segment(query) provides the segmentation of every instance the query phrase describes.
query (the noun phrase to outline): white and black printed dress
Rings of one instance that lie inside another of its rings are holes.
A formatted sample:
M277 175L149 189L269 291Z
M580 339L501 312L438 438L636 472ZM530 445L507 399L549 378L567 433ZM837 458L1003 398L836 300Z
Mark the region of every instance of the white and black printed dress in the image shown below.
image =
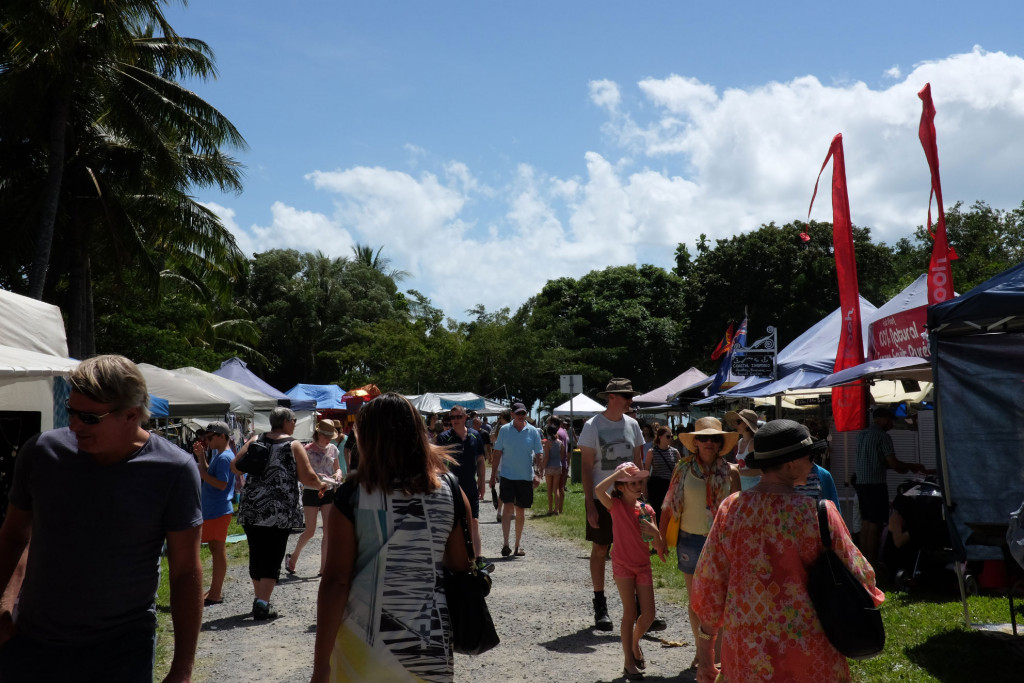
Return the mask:
M349 482L340 488L334 503L352 522L355 527L357 554L345 617L337 635L331 661L332 681L368 681L372 680L449 682L453 680L453 660L448 613L443 584L442 557L454 523L452 490L445 484L430 494L405 494L400 491L367 493L363 488Z

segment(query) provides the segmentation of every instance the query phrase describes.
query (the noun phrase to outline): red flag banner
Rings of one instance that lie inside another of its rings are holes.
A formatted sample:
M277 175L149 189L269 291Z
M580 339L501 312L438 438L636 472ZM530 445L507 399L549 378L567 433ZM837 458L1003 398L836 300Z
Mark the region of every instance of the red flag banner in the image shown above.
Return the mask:
M922 113L919 126L919 137L929 165L931 177L931 187L928 205L927 228L933 240L933 244L928 273L928 304L932 305L951 298L955 295L950 261L958 259L956 252L948 245L942 198L936 132L934 121L936 111L931 97L930 82L917 94L922 101ZM934 233L932 229L931 204L932 195L935 196L937 207L936 227Z
M711 360L717 360L724 354L729 352L731 348L734 336L734 324L731 322L723 338L715 348L711 355Z
M833 139L828 153L818 176L808 213L808 222L821 175L829 161L833 160L832 202L833 206L833 245L836 264L842 321L842 325L834 368L835 372L864 362L858 285L845 168L842 134L837 134ZM835 387L832 391L832 404L835 423L837 431L852 431L867 428L867 386L861 385Z

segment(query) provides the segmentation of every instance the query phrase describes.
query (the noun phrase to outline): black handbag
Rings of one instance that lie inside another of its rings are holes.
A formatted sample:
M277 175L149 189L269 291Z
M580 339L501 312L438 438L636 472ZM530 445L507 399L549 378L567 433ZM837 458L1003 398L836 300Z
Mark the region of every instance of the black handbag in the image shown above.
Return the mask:
M236 461L235 466L238 470L246 474L257 476L261 475L265 470L270 458L271 450L271 444L267 443L262 434L256 440L251 442L246 449L244 454Z
M880 611L875 605L869 592L834 551L828 522L827 507L823 499L818 504L818 521L823 550L809 569L808 589L810 598L827 637L835 649L850 659L870 659L882 651L885 644L885 631Z
M495 647L500 642L485 600L490 591L491 583L490 573L474 566L467 572L457 572L445 568L444 573L444 584L452 632L453 648L455 652L468 655L481 654ZM467 557L474 558L460 487L452 474L448 473L444 477L452 491L455 511L455 523L461 525L466 545Z

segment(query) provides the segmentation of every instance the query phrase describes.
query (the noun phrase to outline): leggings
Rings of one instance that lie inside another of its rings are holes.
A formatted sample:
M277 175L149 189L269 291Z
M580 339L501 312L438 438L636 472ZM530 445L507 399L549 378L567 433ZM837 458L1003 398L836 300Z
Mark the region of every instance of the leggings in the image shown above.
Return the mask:
M268 579L279 580L281 565L285 555L290 530L273 527L267 527L251 525L243 525L249 545L249 577L254 580Z

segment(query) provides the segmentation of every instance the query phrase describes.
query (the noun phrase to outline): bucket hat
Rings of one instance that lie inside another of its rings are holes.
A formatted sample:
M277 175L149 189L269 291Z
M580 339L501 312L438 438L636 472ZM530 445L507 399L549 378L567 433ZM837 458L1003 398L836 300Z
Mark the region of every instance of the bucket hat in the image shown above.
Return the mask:
M632 397L640 394L642 392L634 391L630 380L625 378L612 378L606 386L606 390L597 394L598 398L606 398L610 394L615 394L626 395Z
M736 432L725 432L722 428L721 422L716 418L712 417L703 417L696 421L693 432L679 434L678 436L682 444L691 452L697 453L696 436L723 436L723 442L718 455L723 455L731 451L736 446L740 435Z
M805 426L792 420L778 419L769 422L754 434L754 454L747 456L747 466L758 469L779 465L810 455L814 446L814 440Z

